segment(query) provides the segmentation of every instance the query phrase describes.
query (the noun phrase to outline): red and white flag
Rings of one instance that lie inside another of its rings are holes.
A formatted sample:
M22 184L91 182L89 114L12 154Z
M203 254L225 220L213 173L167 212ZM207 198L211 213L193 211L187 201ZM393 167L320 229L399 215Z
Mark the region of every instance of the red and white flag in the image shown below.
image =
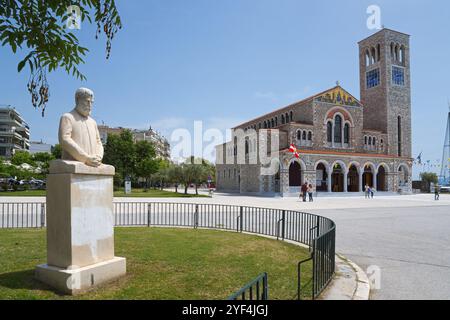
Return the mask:
M300 157L297 149L293 144L291 144L289 150L297 159Z
M297 151L296 147L292 144L291 143L289 150L291 153L296 153Z

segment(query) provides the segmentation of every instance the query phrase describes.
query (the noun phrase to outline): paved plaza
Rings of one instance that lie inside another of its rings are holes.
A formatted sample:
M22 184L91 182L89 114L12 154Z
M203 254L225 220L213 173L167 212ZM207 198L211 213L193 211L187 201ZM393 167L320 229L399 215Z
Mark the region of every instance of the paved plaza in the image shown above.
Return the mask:
M116 198L115 201L145 202L151 201L193 203L208 203L240 205L296 210L319 214L333 219L337 226L337 252L352 260L365 270L370 266L378 266L381 270L381 289L372 291L371 299L450 299L450 282L444 279L450 279L450 195L443 194L440 201L434 201L434 195L426 194L407 196L376 196L373 200L362 197L319 197L312 203L303 203L297 198L275 198L242 196L226 194L216 194L211 198ZM12 197L8 198L0 198L0 202L44 202L45 198L35 198Z

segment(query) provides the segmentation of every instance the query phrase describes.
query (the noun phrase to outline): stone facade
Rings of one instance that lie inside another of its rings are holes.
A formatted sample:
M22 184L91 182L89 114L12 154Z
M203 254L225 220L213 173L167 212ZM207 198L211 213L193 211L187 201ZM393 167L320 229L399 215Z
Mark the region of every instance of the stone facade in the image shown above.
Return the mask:
M360 53L361 102L339 85L318 94L242 124L232 129L232 141L216 147L216 177L218 190L246 193L298 195L300 185L306 183L311 184L316 191L329 192L362 192L367 185L378 191L411 193L412 189L411 182L412 167L411 150L411 103L409 49L409 36L389 29L383 29L359 43ZM299 154L297 159L289 149L291 145L295 146Z

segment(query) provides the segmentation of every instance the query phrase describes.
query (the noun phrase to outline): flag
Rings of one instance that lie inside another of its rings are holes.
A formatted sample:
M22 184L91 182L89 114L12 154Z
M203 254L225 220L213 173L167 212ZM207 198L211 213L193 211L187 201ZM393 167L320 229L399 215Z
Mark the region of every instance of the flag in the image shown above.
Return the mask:
M422 163L422 157L421 159L422 155L422 151L417 158L418 164L421 165Z
M295 157L296 158L298 159L300 156L296 147L292 144L291 143L289 150Z

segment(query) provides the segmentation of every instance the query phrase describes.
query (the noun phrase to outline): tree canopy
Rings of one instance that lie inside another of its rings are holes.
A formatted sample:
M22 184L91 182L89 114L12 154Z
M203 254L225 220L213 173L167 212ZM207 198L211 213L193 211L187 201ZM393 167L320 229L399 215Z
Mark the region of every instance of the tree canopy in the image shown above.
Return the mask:
M17 68L19 73L28 65L30 77L27 87L34 107L42 110L43 117L50 94L47 79L47 73L61 69L81 80L85 80L86 76L79 70L79 64L84 63L83 59L89 50L85 47L81 46L77 37L67 25L67 21L74 18L74 13L70 8L76 6L79 11L81 22L97 23L96 39L102 32L106 37L106 59L110 57L111 43L115 35L123 26L114 0L0 0L0 41L3 46L9 46L14 54L19 53L24 55Z

